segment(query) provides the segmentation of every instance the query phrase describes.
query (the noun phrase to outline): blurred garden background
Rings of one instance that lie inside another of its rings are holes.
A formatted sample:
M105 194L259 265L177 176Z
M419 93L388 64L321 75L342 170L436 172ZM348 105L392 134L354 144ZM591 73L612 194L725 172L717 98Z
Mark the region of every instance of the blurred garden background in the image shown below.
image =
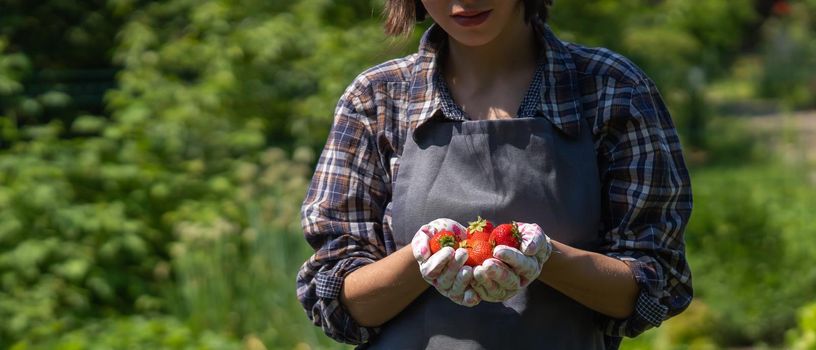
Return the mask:
M166 0L0 0L0 349L343 349L310 324L295 297L295 271L311 253L300 229L299 206L332 121L334 107L344 88L367 66L414 52L425 22L406 40L386 40L381 29L382 0ZM816 348L816 50L816 0L556 0L551 23L561 39L613 49L630 58L656 80L679 128L692 176L695 206L686 237L696 296L688 311L638 338L624 341L624 349Z

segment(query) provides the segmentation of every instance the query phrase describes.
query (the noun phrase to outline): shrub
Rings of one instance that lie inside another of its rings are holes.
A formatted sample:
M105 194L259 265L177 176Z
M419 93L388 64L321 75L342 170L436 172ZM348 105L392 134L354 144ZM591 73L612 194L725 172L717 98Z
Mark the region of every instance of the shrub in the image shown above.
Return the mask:
M777 98L789 108L813 108L816 104L812 99L816 91L816 41L813 37L813 33L816 29L816 17L814 13L816 9L816 3L804 1L790 4L791 9L789 14L769 20L763 28L765 37L761 52L763 60L762 74L757 83L757 90L761 96L766 97Z
M9 350L34 350L38 349L59 350L95 350L122 349L151 350L156 349L179 350L236 350L245 349L238 340L207 331L199 333L195 332L176 319L169 317L130 316L111 319L102 319L84 325L79 329L38 342L21 341L12 346Z
M171 248L173 270L177 278L177 283L168 299L172 301L173 311L197 330L215 330L238 337L254 333L270 348L293 348L304 342L312 346L341 348L310 323L296 298L294 282L297 269L313 252L303 239L299 218L299 208L306 190L306 179L311 170L308 163L312 160L307 151L303 150L297 154L299 161L286 167L279 166L286 156L280 151L271 151L265 154L260 166L246 165L238 171L245 181L238 193L244 199L242 209L248 220L246 227L238 227L216 213L206 216L195 210L177 226L178 241Z
M788 334L788 343L792 349L799 350L811 350L816 349L816 303L811 303L799 309L798 316L798 328L791 330Z
M816 282L816 274L801 267L816 265L816 243L812 238L816 232L816 225L812 220L812 208L816 207L816 192L805 176L791 167L772 162L765 165L731 169L723 168L699 169L692 174L695 202L695 208L687 232L687 252L694 276L694 282L697 298L709 305L713 316L712 337L718 344L725 346L751 345L759 342L781 344L785 330L791 328L795 321L796 309L812 298L812 289Z
M117 88L106 95L111 117L79 115L69 125L56 120L41 125L20 125L13 118L0 118L0 132L6 148L0 153L0 349L20 339L35 342L73 328L88 320L120 314L172 311L166 297L173 292L177 276L188 293L184 279L194 274L174 272L188 264L172 257L171 248L177 240L195 246L191 231L243 233L250 227L250 214L254 210L255 230L259 235L294 235L299 231L298 204L305 194L305 184L313 158L310 149L321 147L332 118L333 105L347 83L371 61L378 60L382 35L373 20L359 21L359 13L328 2L305 1L292 3L250 1L239 4L182 0L139 5L117 36L119 43L112 56L122 67ZM25 56L5 53L7 41L0 38L0 95L17 96L22 88L17 72L28 68ZM278 273L261 280L294 293L294 277ZM298 304L293 295L283 294L260 306ZM193 328L216 323L202 314L192 313ZM227 327L241 333L245 329L263 328L258 325L266 315L259 314L252 326ZM62 139L68 130L84 137ZM355 24L352 28L332 27L339 23ZM353 41L359 50L345 50ZM253 272L261 270L255 257ZM310 30L316 26L326 27L325 31ZM288 304L278 299L290 295Z

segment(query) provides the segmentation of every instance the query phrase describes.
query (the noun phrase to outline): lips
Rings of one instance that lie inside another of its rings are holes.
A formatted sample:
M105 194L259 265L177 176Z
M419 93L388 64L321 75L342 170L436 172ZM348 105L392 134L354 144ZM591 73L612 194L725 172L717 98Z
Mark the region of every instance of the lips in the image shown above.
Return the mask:
M451 15L452 19L460 25L466 27L475 26L480 24L484 22L489 16L492 10L477 11L475 10L468 10L466 11L461 11Z

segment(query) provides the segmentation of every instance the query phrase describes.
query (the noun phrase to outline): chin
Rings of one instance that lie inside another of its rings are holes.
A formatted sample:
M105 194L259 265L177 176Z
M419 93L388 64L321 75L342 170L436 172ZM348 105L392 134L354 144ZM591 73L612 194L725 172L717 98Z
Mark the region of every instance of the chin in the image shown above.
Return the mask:
M495 39L497 35L492 35L487 33L469 32L462 33L464 32L458 31L460 32L448 32L451 38L452 38L463 45L471 47L476 47L485 45L489 43Z

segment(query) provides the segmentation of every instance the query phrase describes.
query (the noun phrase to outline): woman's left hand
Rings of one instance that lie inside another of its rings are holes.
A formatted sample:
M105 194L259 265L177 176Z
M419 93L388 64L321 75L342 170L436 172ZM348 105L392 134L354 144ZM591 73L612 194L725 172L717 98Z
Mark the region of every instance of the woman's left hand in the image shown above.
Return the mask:
M471 285L481 300L492 302L501 302L509 299L517 293L521 289L520 278L510 267L498 259L491 258L484 261L481 265L477 266L473 270L473 278Z
M543 232L539 225L532 223L517 223L521 239L521 250L506 246L497 246L493 251L493 258L487 260L480 266L475 267L473 272L474 279L472 283L474 289L482 300L497 302L505 301L513 296L520 290L528 285L539 276L542 267L552 252L552 246L549 239Z

